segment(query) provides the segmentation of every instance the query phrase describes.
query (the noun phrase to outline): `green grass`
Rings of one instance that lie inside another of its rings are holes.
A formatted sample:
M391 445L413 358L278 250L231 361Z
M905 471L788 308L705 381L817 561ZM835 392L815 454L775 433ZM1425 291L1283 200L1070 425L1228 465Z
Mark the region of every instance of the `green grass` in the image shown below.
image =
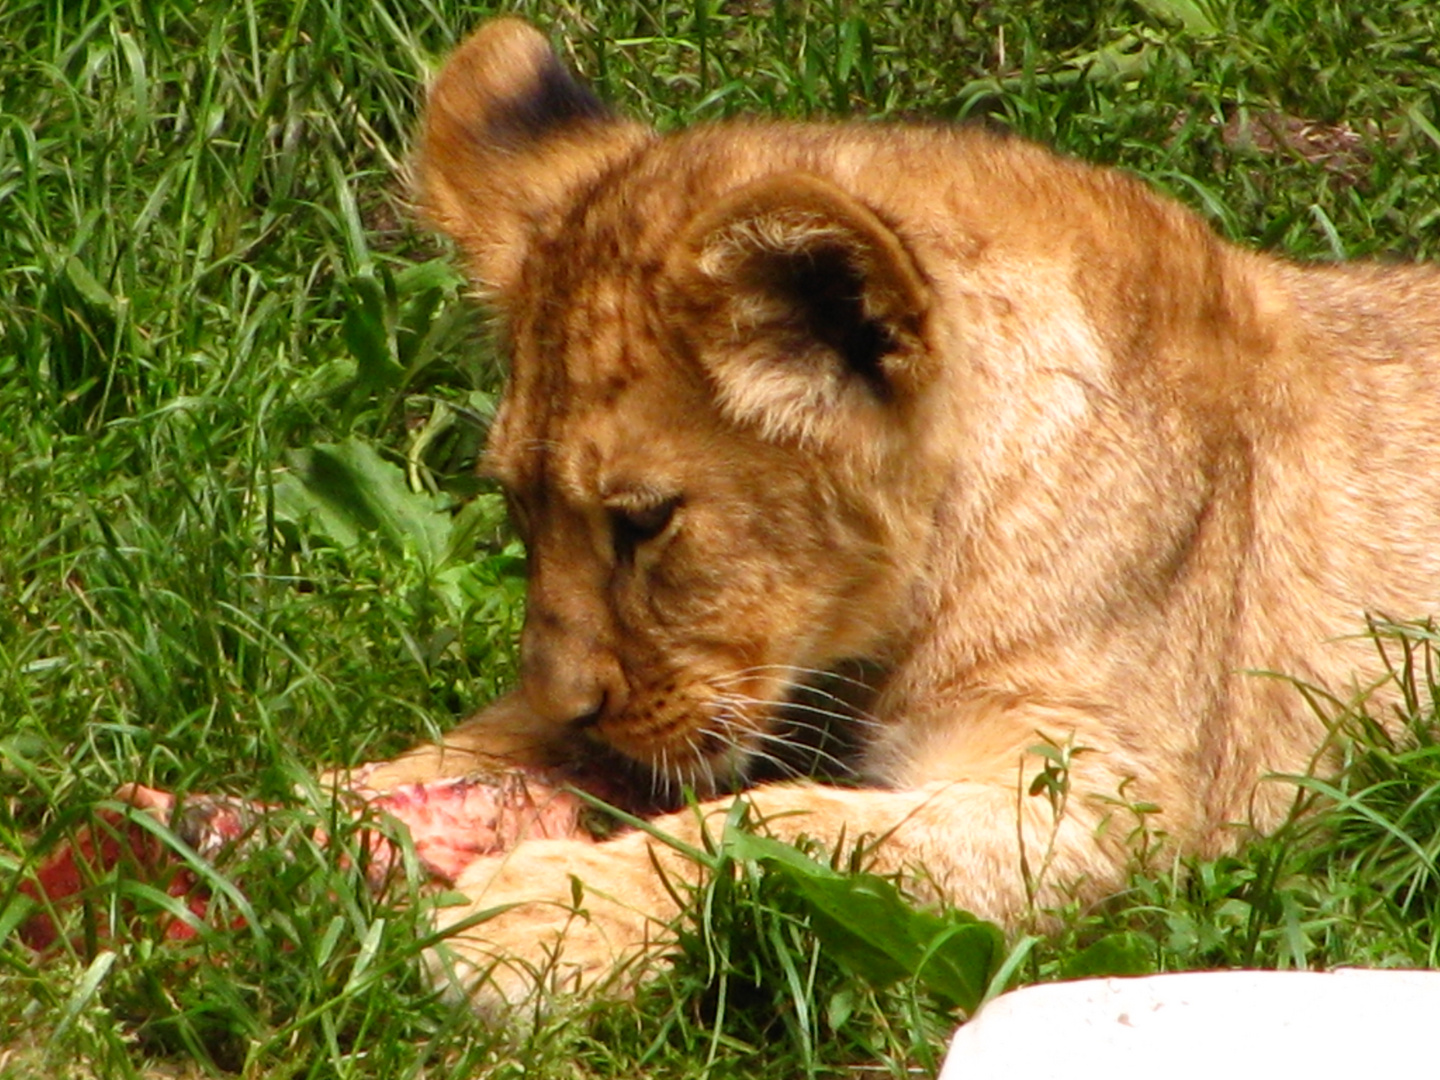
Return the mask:
M817 939L802 905L754 861L711 902L674 966L635 1008L572 1008L514 1032L492 1031L431 993L413 963L425 926L403 887L372 897L338 861L347 830L320 800L292 794L312 764L376 759L441 730L510 681L523 589L496 499L468 476L498 382L493 351L438 243L411 226L396 173L426 67L490 9L443 0L57 4L10 0L0 17L0 1017L0 1074L131 1076L224 1070L255 1077L832 1075L858 1062L895 1076L932 1066L951 1017L930 992L905 980L882 987ZM1429 0L1370 6L1324 0L956 3L938 0L683 5L617 0L606 5L518 4L554 32L611 101L665 128L736 113L985 119L1143 176L1199 209L1226 235L1303 257L1440 255L1440 10ZM1240 965L1434 964L1440 896L1433 867L1439 810L1432 633L1413 629L1386 642L1414 691L1416 740L1392 747L1356 718L1351 767L1334 789L1309 792L1330 807L1233 857L1191 869L1153 868L1110 910L1076 914L1059 938L1011 941L1006 973L1020 981L1070 974ZM89 821L95 806L128 780L179 790L224 790L285 804L267 825L275 842L238 856L214 881L223 911L251 917L183 943L159 941L155 916L175 903L132 880L104 880L73 920L74 948L37 963L4 912L36 849ZM328 850L306 840L317 819L340 837Z

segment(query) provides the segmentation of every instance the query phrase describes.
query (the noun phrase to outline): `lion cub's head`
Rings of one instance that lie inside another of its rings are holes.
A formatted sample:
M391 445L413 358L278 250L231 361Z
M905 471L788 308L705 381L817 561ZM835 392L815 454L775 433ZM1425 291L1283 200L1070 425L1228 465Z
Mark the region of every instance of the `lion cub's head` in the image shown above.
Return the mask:
M530 557L529 608L523 639L523 691L531 708L551 722L573 726L663 776L707 786L741 773L747 761L772 755L777 709L809 677L851 657L877 661L903 645L924 598L911 589L933 496L926 457L929 290L893 228L819 171L821 129L718 128L665 139L612 115L565 71L538 31L508 18L487 24L451 58L431 91L417 158L417 192L427 216L457 241L480 288L503 317L511 359L508 386L490 438L486 466L507 490ZM811 696L798 706L824 714L825 699Z

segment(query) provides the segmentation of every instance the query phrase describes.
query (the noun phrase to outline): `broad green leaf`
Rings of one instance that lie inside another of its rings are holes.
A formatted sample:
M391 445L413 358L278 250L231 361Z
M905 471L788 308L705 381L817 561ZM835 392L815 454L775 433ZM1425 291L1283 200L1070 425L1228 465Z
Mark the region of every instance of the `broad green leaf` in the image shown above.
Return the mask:
M439 567L447 554L452 526L451 516L437 497L409 490L402 467L385 460L374 448L356 438L337 444L323 444L289 454L290 471L276 483L276 513L300 526L323 534L342 547L353 547L372 534L397 553L412 550L431 568Z
M724 852L737 860L767 863L774 865L786 865L803 874L816 877L841 878L838 872L808 856L794 846L770 837L754 833L743 828L727 828L723 842Z
M1060 969L1060 978L1071 979L1094 977L1139 975L1154 973L1155 969L1155 942L1141 935L1127 930L1106 935L1076 954L1065 960Z
M759 862L771 876L780 880L801 908L831 958L880 989L910 978L949 1007L971 1011L980 1003L1003 950L1003 935L997 927L959 910L936 912L917 909L890 880L873 874L843 874L774 839L731 828L725 836L725 849L731 857Z

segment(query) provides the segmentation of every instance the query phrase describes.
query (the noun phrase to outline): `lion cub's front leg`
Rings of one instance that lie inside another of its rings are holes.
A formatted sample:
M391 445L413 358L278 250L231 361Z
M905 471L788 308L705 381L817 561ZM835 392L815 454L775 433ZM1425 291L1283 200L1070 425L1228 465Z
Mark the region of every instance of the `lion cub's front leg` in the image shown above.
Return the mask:
M429 958L434 973L466 994L480 1011L491 1013L553 991L629 990L665 951L684 903L706 871L676 848L703 849L722 834L734 800L722 799L653 819L653 830L676 841L673 845L639 830L600 843L574 839L525 841L506 854L476 861L456 881L466 902L437 911L438 928L455 930ZM962 781L906 790L854 790L808 785L762 787L744 794L763 830L783 840L813 839L831 850L863 844L877 872L899 874L917 895L951 901L975 914L1013 925L1030 911L1063 903L1077 886L1083 894L1104 894L1119 885L1125 863L1122 837L1102 838L1103 801L1079 798L1058 818L1050 801L1002 785ZM1081 781L1088 790L1114 790L1114 777L1097 775Z
M400 786L475 774L492 774L518 770L546 770L562 763L553 728L538 721L516 691L495 700L483 710L447 733L441 742L418 746L389 761L366 764L351 770L337 770L325 775L325 783L383 794Z

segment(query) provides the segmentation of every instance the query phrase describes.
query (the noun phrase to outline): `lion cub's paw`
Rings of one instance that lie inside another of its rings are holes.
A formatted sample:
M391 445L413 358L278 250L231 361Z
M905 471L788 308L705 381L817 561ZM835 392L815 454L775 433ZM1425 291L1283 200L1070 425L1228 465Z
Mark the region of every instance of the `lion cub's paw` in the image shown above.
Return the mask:
M491 1015L559 993L629 992L673 941L672 924L680 911L671 890L683 897L695 875L695 866L667 849L651 857L657 842L638 832L598 844L572 840L537 840L522 842L510 853L476 861L455 882L465 901L436 909L437 928L453 931L426 956L436 982L449 985L481 1012Z

